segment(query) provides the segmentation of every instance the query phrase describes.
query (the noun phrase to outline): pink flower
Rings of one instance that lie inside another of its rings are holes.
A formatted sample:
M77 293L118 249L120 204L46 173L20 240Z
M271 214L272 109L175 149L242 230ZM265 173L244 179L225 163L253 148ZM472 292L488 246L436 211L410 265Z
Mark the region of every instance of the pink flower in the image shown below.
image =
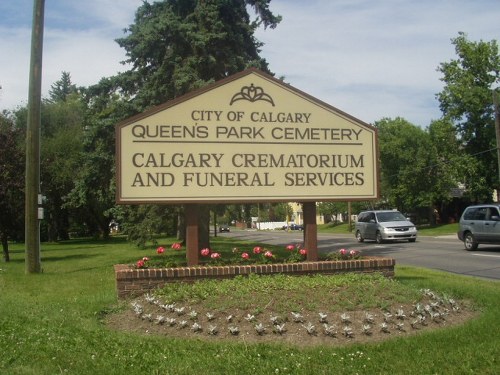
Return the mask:
M286 250L291 251L293 251L295 248L295 246L290 244L291 245L288 245L286 246Z
M210 254L210 249L206 248L205 248L200 251L200 252L202 256L209 256Z
M269 258L273 258L273 255L271 251L267 251L264 253L264 257Z
M262 252L262 248L258 246L255 246L253 250L254 254L260 254Z
M340 255L344 256L347 255L347 250L345 249L340 249L339 251Z
M180 250L182 247L181 243L175 243L171 245L171 248L175 250Z
M160 247L157 248L156 251L159 255L160 254L164 253L165 249L164 248L160 246Z
M355 257L360 253L356 250L351 250L349 253L349 254L351 257Z
M250 258L249 254L245 252L241 254L241 257L246 260Z
M145 263L144 260L140 259L142 260L138 260L136 263L136 267L138 268L140 268L144 267Z
M219 259L221 257L220 254L220 253L215 252L210 255L212 259Z
M143 257L142 259L144 262L149 261L149 258L147 257Z
M303 248L299 250L299 254L303 256L307 255L307 249L303 249Z

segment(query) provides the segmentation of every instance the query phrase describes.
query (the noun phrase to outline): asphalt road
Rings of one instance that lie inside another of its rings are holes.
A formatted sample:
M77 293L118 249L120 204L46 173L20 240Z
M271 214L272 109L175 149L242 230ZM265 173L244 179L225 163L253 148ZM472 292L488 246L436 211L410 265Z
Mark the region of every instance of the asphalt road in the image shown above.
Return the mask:
M478 250L470 252L465 250L462 244L455 235L435 237L418 236L416 243L409 243L405 241L390 243L379 244L369 241L359 243L355 240L354 235L318 234L318 248L320 253L326 253L344 248L348 251L352 249L359 250L363 255L386 256L396 259L396 264L415 266L445 271L458 274L490 279L500 280L500 245L480 245ZM299 243L303 241L303 232L293 231L288 232L282 231L263 231L241 230L218 234L224 236L228 236L240 239L276 245L283 245Z

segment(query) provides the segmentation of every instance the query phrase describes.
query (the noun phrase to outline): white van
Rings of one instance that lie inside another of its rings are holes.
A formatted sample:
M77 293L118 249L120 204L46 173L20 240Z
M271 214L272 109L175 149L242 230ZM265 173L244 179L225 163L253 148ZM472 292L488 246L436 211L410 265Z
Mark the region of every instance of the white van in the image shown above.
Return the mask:
M358 242L363 242L365 239L370 240L374 240L378 243L393 240L407 240L410 242L415 242L417 237L417 230L414 224L407 219L403 214L398 211L392 210L375 210L371 211L364 211L359 214L355 227L355 235Z

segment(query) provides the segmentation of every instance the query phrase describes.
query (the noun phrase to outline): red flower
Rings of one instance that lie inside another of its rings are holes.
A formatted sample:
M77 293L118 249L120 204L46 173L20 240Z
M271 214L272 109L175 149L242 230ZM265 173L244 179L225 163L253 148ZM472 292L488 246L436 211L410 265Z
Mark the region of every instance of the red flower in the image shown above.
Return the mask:
M300 249L299 252L299 254L303 256L307 255L307 249Z
M355 257L360 253L356 250L351 250L349 253L349 254L351 257Z
M347 255L347 250L345 249L340 249L339 251L340 255L344 256Z
M245 252L241 254L241 257L246 260L250 258L249 254Z
M264 254L265 257L268 258L273 258L273 255L271 251L266 251Z
M262 248L258 246L255 246L253 250L254 254L260 254L262 252Z
M212 259L219 259L221 257L220 254L220 253L215 252L210 255Z
M295 248L295 246L290 244L291 245L288 245L286 246L286 250L291 251L293 251Z
M171 248L175 250L180 250L182 247L181 243L175 243L171 245Z
M144 267L145 263L144 260L140 259L142 260L138 260L136 263L136 267L138 268L140 268Z
M162 254L165 250L164 248L160 246L160 247L157 248L156 251L158 254Z
M200 252L202 256L209 256L210 254L210 249L206 248L205 248L200 251Z

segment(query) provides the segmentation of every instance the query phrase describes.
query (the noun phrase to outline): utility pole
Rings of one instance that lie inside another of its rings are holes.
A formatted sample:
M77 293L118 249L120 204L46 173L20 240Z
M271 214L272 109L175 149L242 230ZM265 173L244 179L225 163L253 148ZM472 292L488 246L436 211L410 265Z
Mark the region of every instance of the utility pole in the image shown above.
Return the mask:
M44 0L34 0L31 49L28 107L28 120L26 135L26 165L25 188L25 269L26 273L41 273L40 247L40 236L39 215L38 210L40 191L40 138L41 116L41 94L42 72L43 31L44 27Z
M499 106L497 89L494 89L493 92L494 115L495 117L495 131L496 135L497 153L497 161L499 177L499 185L498 183L499 188L497 190L497 201L500 197L500 110Z

